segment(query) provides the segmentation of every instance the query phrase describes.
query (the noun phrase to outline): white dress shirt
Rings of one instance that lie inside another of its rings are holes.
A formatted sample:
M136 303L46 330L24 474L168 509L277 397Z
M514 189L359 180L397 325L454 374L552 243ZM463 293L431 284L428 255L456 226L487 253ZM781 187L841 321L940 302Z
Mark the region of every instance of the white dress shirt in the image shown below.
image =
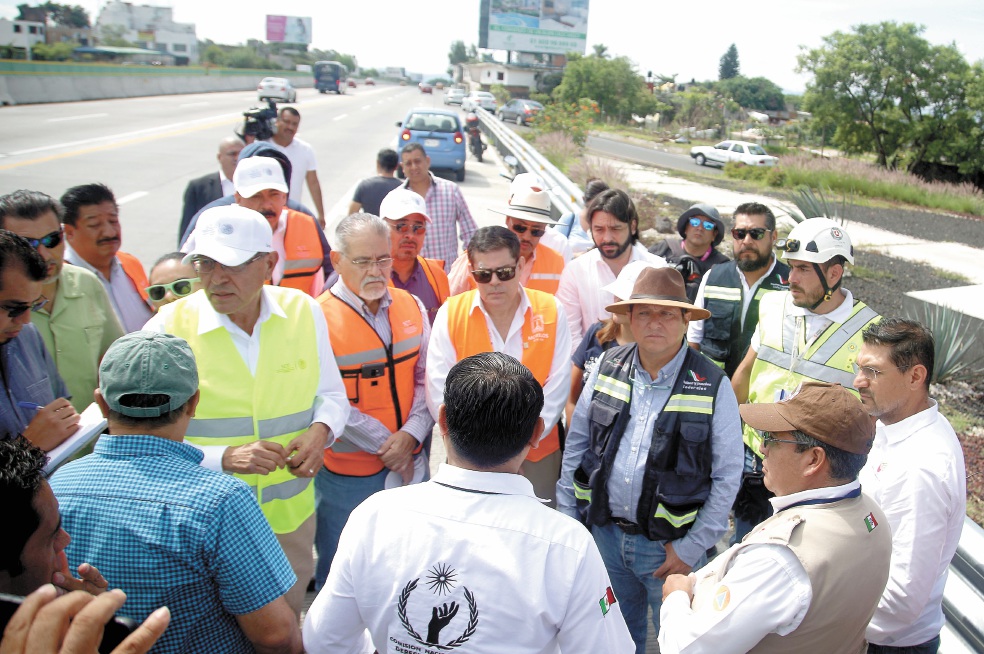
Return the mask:
M733 557L719 556L690 576L696 584L705 577L718 575L721 565L730 564L719 584L729 591L728 598L719 609L711 597L696 611L692 609L690 597L683 591L672 592L663 601L660 611L660 631L658 638L661 654L733 653L747 652L769 634L788 635L800 625L812 602L812 583L801 562L791 550L783 545L757 544L745 547ZM844 485L809 490L769 499L776 513L797 502L843 496L860 487L857 480Z
M747 281L745 273L739 269L738 276L742 290L742 306L739 325L744 325L745 320L750 304L762 282L772 273L776 263L776 259L774 255L766 271L760 278L749 287ZM698 344L702 343L704 331L704 320L691 320L688 327L687 336L688 343ZM706 308L704 298L706 285L710 270L702 276L695 299L694 305L702 309Z
M331 445L337 435L342 433L346 424L350 409L346 392L336 364L323 311L316 301L305 295L305 300L311 308L314 323L320 369L320 380L313 402L313 423L322 423L330 429L331 434L326 445ZM248 334L232 322L227 315L217 313L208 301L205 291L201 290L188 297L185 301L197 307L199 312L198 334L202 334L221 328L228 332L235 347L252 374L256 374L260 353L260 337L262 326L273 314L286 319L283 309L268 297L271 287L264 286L261 296L260 314L252 333ZM222 456L227 448L223 446L196 446L206 454L201 465L222 472ZM163 333L166 317L178 306L182 306L180 302L162 306L157 314L145 325L143 329Z
M545 231L539 242L562 255L566 266L573 258L573 251L567 237L557 230L550 228L550 225L544 225Z
M219 172L222 197L226 197L235 193L235 187L233 181L226 177L224 171L220 168Z
M309 610L303 627L304 647L311 654L352 654L366 652L428 652L429 625L440 613L452 616L435 639L443 645L467 637L467 644L460 650L475 654L545 654L584 652L627 653L635 650L617 602L603 610L601 603L612 584L591 534L578 522L540 504L529 481L517 474L474 471L443 464L431 482L375 493L353 511L343 531L326 583Z
M930 407L895 424L887 425L877 421L874 444L859 478L864 489L882 508L892 529L893 545L889 580L866 632L867 639L874 644L896 647L907 647L921 644L940 634L944 621L941 605L950 562L957 548L966 512L966 470L961 446L949 422L940 412L934 399Z
M569 333L564 329L566 318L563 307L555 298L557 313L557 323L555 347L549 374L543 387L544 405L540 415L544 422L544 437L549 434L561 417L569 394L571 373ZM433 418L437 421L439 408L443 402L445 381L449 371L459 359L449 333L447 303L440 308L433 323L426 364L427 390L427 404ZM504 340L481 302L480 296L477 292L471 309L478 307L485 319L493 351L507 354L522 362L524 346L522 329L528 312L533 310L525 291L521 291L521 301Z
M604 286L615 281L616 277L601 254L600 250L596 248L572 260L564 269L556 296L564 306L570 330L571 354L581 342L584 334L594 323L607 318L609 314L604 308L613 302L613 294L603 290ZM638 260L648 261L658 266L667 266L665 259L649 252L642 244L637 242L631 248L630 262Z
M112 261L109 279L80 256L66 241L64 260L68 262L86 269L96 275L105 289L117 317L127 333L139 330L144 323L152 316L153 312L123 268L118 258L114 257Z

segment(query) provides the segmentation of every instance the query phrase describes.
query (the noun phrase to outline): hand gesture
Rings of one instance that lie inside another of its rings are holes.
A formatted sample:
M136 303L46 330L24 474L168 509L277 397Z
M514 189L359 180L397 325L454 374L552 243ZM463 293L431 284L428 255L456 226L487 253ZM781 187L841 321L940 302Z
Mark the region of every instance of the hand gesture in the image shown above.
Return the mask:
M681 560L676 554L671 542L665 542L665 549L666 557L664 562L653 574L653 576L664 580L671 574L687 575L691 572L692 568Z
M455 616L458 610L457 602L451 602L450 606L446 603L440 607L433 607L432 613L432 617L428 625L427 643L431 644L438 644L439 636L441 630L448 625Z
M401 430L393 433L377 451L384 466L394 471L401 472L410 466L412 480L413 451L418 445L417 440L407 432Z
M222 467L224 471L233 473L266 475L278 468L282 468L287 465L286 453L280 444L262 440L240 446L227 448L222 457Z
M64 572L59 571L54 573L51 582L58 587L68 591L74 591L79 590L87 592L92 595L98 595L108 590L108 583L95 566L87 563L83 563L78 567L79 579L74 578Z
M28 424L22 435L33 444L46 452L50 451L59 445L75 432L80 420L80 416L68 400L64 398L57 398L52 402L38 410L34 417Z
M291 474L300 477L312 478L319 472L323 464L324 451L329 439L329 429L323 423L314 423L302 434L294 438L287 446L287 463Z

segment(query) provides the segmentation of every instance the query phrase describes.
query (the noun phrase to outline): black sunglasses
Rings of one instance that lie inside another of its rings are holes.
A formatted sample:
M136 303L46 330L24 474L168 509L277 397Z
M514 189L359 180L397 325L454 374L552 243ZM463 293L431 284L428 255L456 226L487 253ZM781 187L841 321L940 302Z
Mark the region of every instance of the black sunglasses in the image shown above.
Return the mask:
M167 284L152 285L145 289L150 299L156 302L163 300L169 290L177 297L184 297L188 295L192 292L194 283L200 282L200 278L195 278L191 279L179 279Z
M533 237L541 237L545 234L545 229L541 228L533 228L522 225L514 224L511 225L511 229L518 234L524 234L528 229Z
M404 234L411 230L413 234L426 233L427 225L403 223L391 223L391 228L401 234Z
M749 229L739 228L731 229L731 233L734 239L740 241L745 239L746 235L750 235L753 240L762 240L766 234L772 231L764 228L753 228Z
M470 273L478 284L486 284L491 282L493 273L503 282L508 281L514 278L517 270L517 266L508 266L495 269L484 269L474 270Z
M31 246L36 249L41 245L42 245L48 249L52 249L58 246L62 242L63 236L63 228L50 233L38 239L32 238L25 238Z
M14 319L22 315L28 311L37 311L44 307L48 301L48 299L42 296L30 304L18 304L12 307L8 305L0 305L0 310L5 311L10 319Z

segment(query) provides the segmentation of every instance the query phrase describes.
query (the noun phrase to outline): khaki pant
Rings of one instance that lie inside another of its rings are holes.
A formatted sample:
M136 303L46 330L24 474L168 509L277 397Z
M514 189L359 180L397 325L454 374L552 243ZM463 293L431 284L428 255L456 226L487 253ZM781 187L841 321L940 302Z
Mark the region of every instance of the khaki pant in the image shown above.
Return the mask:
M311 515L296 531L283 534L275 534L297 578L296 582L284 597L295 613L299 616L303 607L306 591L314 572L314 563L313 548L316 525L315 515Z
M545 505L556 509L556 485L559 478L563 456L563 452L559 450L536 462L525 460L522 465L522 474L533 484L536 496L541 499L551 500Z

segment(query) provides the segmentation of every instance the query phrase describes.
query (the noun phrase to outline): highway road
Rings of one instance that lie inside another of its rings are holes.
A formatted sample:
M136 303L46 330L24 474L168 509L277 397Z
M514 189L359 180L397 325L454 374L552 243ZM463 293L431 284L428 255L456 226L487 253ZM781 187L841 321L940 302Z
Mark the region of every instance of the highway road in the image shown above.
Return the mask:
M241 125L243 111L258 105L255 92L229 92L8 107L0 108L0 194L23 188L42 191L57 198L72 185L102 181L113 190L121 206L123 249L139 257L146 266L175 247L184 191L189 180L216 170L217 143ZM382 85L352 89L345 95L321 95L312 89L300 89L296 107L303 117L298 135L313 145L318 157L318 171L329 219L342 217L357 181L375 174L375 159L378 149L394 146L398 130L395 124L414 106L443 107L440 94L423 95L413 86ZM469 157L466 181L460 185L479 224L493 224L501 220L486 209L504 201L509 182L499 176L501 166L490 148L484 164ZM312 207L307 191L304 200Z
M645 165L653 165L663 168L693 172L705 172L716 175L722 174L722 169L711 166L699 167L688 154L677 154L663 151L657 146L643 146L591 135L586 142L587 149L596 154L607 156Z

